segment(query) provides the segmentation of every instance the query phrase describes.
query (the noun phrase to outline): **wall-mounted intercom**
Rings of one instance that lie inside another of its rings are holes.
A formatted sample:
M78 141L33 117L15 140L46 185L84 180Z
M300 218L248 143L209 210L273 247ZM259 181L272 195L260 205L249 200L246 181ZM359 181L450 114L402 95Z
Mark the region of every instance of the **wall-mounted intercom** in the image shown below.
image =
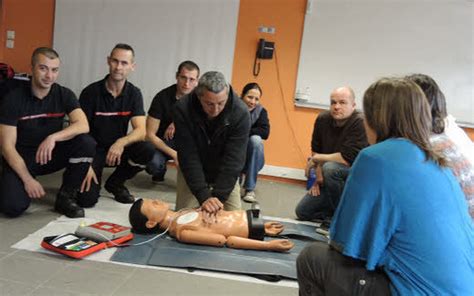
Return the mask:
M253 72L254 76L258 76L258 75L260 71L260 59L272 59L273 57L274 47L275 43L273 42L266 41L265 39L261 38L258 43L256 55L254 65Z

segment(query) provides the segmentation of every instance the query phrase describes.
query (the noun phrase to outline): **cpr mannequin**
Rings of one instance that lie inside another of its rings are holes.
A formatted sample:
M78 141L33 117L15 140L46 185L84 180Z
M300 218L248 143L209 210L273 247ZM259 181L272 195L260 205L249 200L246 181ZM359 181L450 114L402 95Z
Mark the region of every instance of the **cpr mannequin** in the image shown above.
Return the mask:
M255 221L260 220L252 216L251 212L242 211L227 211L221 210L217 212L215 216L210 216L205 212L198 209L192 209L176 212L169 210L169 205L159 200L145 199L139 199L131 207L129 213L129 219L134 231L140 233L150 233L169 228L169 234L177 240L185 243L205 245L220 247L225 246L232 248L274 251L281 252L289 251L294 245L292 242L286 239L276 239L267 241L263 241L263 235L275 236L283 231L283 224L276 222L266 222L260 228Z

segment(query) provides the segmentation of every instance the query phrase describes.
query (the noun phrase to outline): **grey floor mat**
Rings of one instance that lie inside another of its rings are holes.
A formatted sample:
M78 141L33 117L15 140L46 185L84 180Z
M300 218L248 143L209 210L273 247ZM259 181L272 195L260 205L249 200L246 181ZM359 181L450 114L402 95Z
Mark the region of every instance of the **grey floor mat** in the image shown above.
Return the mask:
M273 281L283 278L296 279L296 268L295 264L297 256L306 244L316 240L327 241L325 237L315 233L315 227L302 224L282 222L285 226L285 230L281 235L288 237L295 243L295 247L288 253L283 253L263 251L231 249L180 243L167 235L144 245L119 248L112 257L112 261L156 266L186 268L191 270L199 269L244 274L250 275ZM153 235L137 235L130 244L142 242L153 237ZM274 238L265 238L269 240Z

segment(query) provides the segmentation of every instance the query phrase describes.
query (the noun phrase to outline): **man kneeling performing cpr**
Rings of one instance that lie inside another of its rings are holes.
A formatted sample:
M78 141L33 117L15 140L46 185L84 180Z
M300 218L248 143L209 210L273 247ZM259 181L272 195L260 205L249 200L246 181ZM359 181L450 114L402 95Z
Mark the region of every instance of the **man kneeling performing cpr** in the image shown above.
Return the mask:
M180 242L221 247L225 245L230 248L245 249L262 250L282 252L288 251L295 245L287 239L276 239L268 241L263 241L264 236L276 236L283 231L283 225L278 222L268 222L264 223L252 210L244 211L230 211L220 210L213 217L199 209L189 209L176 212L169 210L169 204L159 200L145 199L139 199L131 207L129 213L129 219L134 231L140 233L155 233L162 229L169 229L169 234Z

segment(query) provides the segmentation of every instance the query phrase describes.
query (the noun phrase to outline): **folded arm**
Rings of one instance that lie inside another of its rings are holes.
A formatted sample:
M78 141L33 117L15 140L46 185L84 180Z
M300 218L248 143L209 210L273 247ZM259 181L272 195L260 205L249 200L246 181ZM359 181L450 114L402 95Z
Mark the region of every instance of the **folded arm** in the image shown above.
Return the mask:
M324 154L318 153L314 153L311 159L311 161L315 164L320 164L331 161L331 162L335 162L343 164L347 166L351 165L345 160L340 152L336 152L338 153Z

